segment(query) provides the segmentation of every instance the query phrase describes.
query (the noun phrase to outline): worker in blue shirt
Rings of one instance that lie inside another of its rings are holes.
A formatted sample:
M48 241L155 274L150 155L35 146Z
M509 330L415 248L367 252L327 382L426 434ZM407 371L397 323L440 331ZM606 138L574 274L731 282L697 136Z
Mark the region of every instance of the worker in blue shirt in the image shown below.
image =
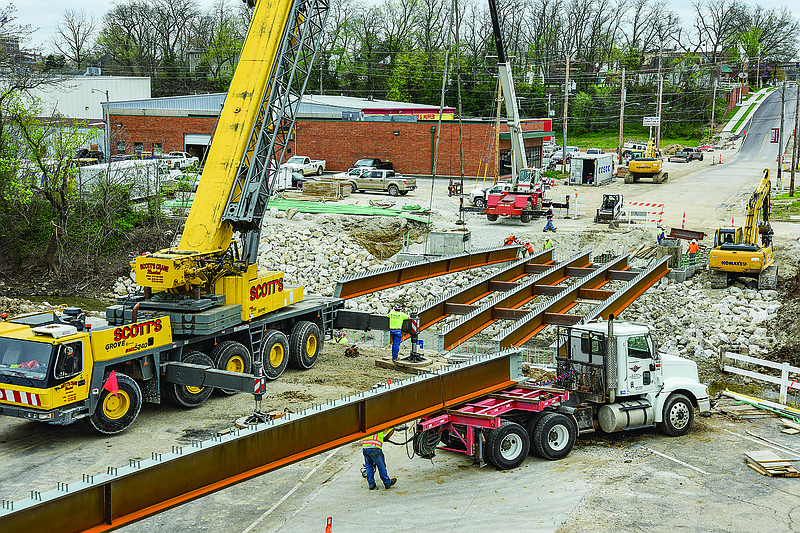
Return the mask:
M396 361L398 359L400 346L402 339L402 327L403 321L409 319L409 316L401 311L402 308L400 304L396 304L393 311L388 312L390 336L392 347L392 361Z

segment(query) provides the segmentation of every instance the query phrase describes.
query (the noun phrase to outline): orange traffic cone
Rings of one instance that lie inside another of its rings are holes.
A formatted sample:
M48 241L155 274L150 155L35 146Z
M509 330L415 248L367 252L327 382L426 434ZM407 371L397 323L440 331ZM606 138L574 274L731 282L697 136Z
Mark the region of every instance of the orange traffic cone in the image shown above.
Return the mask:
M712 166L716 165L715 164L715 157L716 156L712 155Z
M332 533L332 517L328 517L326 526L325 533Z

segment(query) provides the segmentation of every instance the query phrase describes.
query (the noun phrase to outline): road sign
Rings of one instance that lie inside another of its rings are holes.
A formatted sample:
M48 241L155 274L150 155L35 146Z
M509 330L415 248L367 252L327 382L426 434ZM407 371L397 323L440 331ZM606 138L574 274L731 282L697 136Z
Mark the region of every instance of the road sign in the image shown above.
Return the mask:
M771 130L770 143L778 143L779 141L779 128L772 128Z
M648 126L659 126L660 121L660 117L643 117L643 126L647 127Z

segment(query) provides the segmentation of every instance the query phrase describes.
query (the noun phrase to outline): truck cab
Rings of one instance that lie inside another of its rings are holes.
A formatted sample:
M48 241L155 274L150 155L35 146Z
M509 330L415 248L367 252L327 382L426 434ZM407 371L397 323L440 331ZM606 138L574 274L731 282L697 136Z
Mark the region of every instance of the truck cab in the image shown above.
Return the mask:
M575 404L579 429L583 431L594 431L594 420L605 433L656 426L668 435L679 436L688 432L693 422L695 407L702 413L710 409L708 389L699 381L696 363L690 360L661 353L648 325L636 323L616 322L612 320L559 329L556 345L556 359L559 376L567 376L565 386L574 393Z

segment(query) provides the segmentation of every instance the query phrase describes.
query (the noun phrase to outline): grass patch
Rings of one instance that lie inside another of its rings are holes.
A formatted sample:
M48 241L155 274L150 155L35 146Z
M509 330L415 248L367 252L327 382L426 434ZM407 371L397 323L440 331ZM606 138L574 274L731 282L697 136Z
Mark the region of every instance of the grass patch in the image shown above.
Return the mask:
M797 187L794 192L794 196L790 196L788 192L786 193L780 194L773 197L773 200L784 200L792 198L800 198L800 187Z
M596 147L602 148L604 151L616 153L618 147L619 137L618 133L597 133L593 134L587 134L568 136L568 145L578 146L583 153L587 148ZM696 146L700 143L700 138L695 136L662 136L661 143L661 147L673 144L678 144L686 146ZM630 134L625 136L625 140L633 138L646 142L647 140L647 133L640 135ZM562 137L556 137L556 141L560 146Z
M763 97L768 93L761 93L756 97L756 101L760 100Z
M740 118L732 129L733 132L737 131L739 127L747 118L750 113L753 109L755 104L751 104L745 112Z
M800 200L793 201L786 195L780 195L788 198L781 200L778 198L773 199L772 212L772 218L778 219L789 220L791 216L800 216Z

